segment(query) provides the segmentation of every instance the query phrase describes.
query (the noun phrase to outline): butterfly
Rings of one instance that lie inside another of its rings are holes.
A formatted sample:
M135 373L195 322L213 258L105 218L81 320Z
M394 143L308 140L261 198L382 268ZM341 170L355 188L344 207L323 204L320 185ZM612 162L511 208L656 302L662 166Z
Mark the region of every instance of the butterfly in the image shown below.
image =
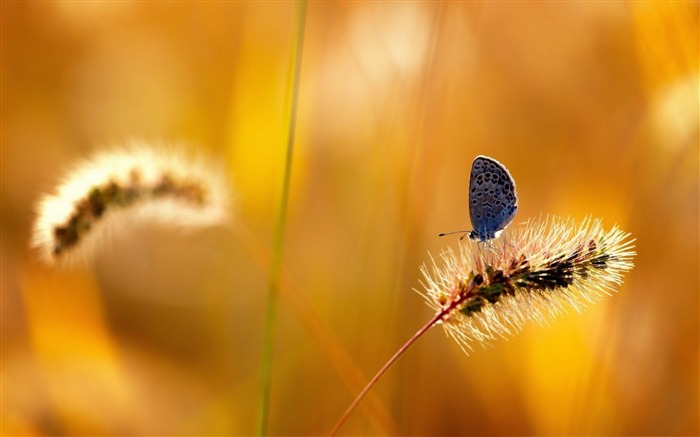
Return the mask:
M513 219L517 211L517 199L515 183L507 168L495 159L481 155L475 158L471 168L469 190L469 201L470 219L474 230L468 231L464 230L438 234L441 236L464 232L460 240L469 235L470 239L484 242L498 237L503 230Z

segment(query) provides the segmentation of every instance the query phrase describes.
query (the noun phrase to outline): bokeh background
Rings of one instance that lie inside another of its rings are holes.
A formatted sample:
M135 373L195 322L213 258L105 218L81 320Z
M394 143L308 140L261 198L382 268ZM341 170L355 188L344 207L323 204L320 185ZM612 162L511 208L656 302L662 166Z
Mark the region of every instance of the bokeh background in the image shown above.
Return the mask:
M698 435L699 281L698 2L313 2L307 5L297 124L276 331L269 432L276 435L326 434L363 384L433 313L412 289L420 287L420 265L449 246L457 248L457 238L436 238L439 232L468 228L468 171L475 155L486 154L506 164L517 182L520 208L515 223L544 215L602 218L607 228L617 224L637 238L637 263L615 295L578 314L573 312L547 327L528 325L522 334L465 355L439 328L430 331L400 359L340 431L345 435ZM288 121L288 81L296 16L293 2L67 2L2 2L2 435L250 435L256 432L260 391L261 347L272 237L281 198ZM34 204L42 193L51 191L74 161L131 138L179 144L216 157L228 166L235 205L231 226L184 234L145 225L118 237L85 268L55 269L42 265L29 246Z

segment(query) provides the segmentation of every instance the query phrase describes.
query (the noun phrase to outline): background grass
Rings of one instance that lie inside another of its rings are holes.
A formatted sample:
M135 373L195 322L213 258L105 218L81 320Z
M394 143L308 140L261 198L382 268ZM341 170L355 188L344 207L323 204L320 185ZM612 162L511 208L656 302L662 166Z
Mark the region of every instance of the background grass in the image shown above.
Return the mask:
M699 305L698 2L545 2L529 3L315 2L308 4L294 158L286 229L268 431L272 434L317 434L327 432L367 379L432 313L411 289L418 286L419 265L458 239L437 238L437 233L468 227L467 176L474 156L485 153L506 164L516 181L520 201L516 223L541 214L602 217L608 227L616 223L637 238L636 266L617 295L547 327L530 326L519 336L466 356L438 330L428 333L395 365L341 431L350 434L694 435L698 433ZM294 3L80 2L2 2L2 435L86 434L243 435L255 433L260 393L261 347L270 253L282 187L288 123L285 95L295 16ZM56 184L66 166L94 151L131 137L186 142L227 161L237 205L233 227L185 235L140 226L105 249L90 269L55 271L40 265L28 246L34 201Z

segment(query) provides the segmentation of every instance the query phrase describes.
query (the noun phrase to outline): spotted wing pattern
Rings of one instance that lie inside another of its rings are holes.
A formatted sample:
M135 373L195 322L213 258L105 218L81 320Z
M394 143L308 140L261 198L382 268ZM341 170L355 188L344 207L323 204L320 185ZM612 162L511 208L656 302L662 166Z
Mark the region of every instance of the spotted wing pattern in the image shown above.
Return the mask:
M486 241L495 238L498 232L504 229L513 219L517 210L517 198L514 180L504 165L492 158L484 156L477 156L472 165L470 177L469 196L470 217L473 228L469 235L474 240Z

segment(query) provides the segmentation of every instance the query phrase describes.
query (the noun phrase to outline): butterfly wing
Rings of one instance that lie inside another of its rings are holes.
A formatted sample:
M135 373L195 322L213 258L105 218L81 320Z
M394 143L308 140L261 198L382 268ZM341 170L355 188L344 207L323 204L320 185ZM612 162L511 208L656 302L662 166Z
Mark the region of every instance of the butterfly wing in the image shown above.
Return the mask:
M472 237L483 241L494 238L496 233L506 227L513 219L517 210L517 199L514 180L506 168L499 162L492 158L484 156L477 156L472 165L469 192L470 218L474 229Z

